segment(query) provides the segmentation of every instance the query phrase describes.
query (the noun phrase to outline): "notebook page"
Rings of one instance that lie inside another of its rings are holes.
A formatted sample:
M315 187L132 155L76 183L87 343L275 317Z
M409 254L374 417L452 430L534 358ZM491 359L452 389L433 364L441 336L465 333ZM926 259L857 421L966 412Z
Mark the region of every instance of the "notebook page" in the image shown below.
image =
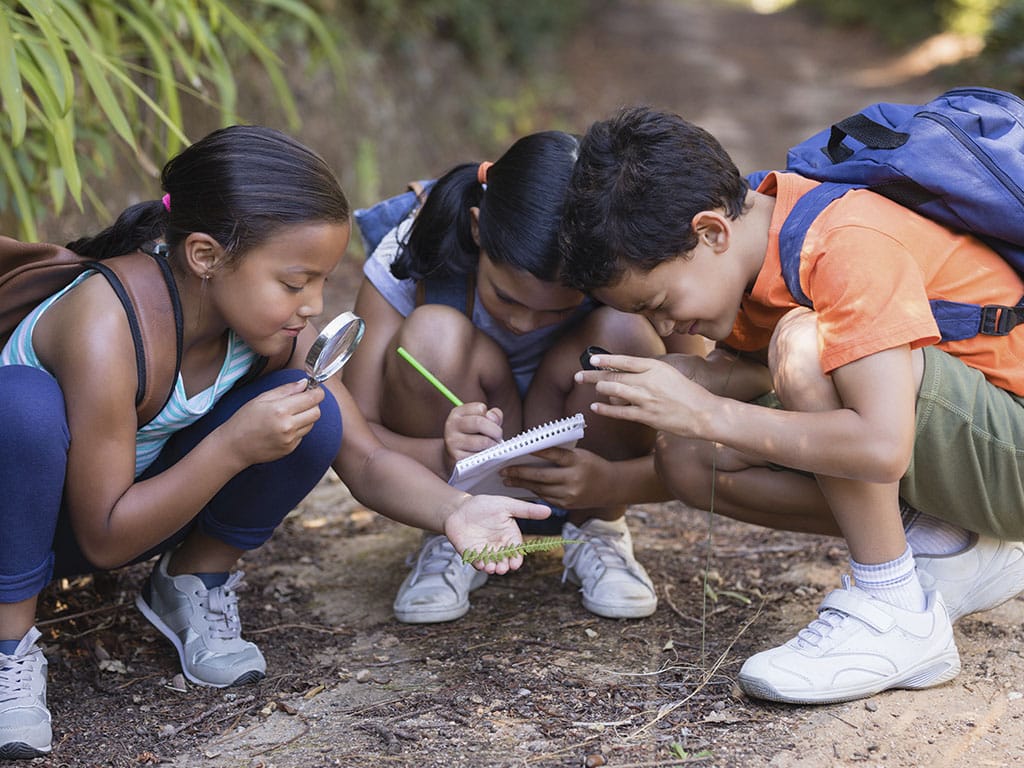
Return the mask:
M585 424L582 412L559 420L539 425L457 462L449 481L454 487L476 494L489 494L511 496L522 498L535 498L535 494L525 489L505 486L498 472L504 466L527 464L546 464L544 460L530 454L551 447L573 447L577 441L583 437Z

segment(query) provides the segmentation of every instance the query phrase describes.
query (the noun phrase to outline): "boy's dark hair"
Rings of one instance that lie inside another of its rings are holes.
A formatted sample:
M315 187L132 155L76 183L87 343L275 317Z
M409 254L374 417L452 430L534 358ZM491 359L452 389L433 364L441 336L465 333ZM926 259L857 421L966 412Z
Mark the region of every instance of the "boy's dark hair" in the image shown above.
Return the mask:
M480 246L494 262L526 271L541 280L553 281L559 278L560 259L558 237L566 190L579 147L578 137L559 131L547 131L528 135L517 140L487 171L486 191L477 179L478 163L457 165L439 178L420 210L392 268L392 272L398 279L436 277L473 273L476 269L479 250L472 236L470 208L478 206Z
M579 156L566 197L565 214L560 241L563 262L562 281L578 290L587 291L617 283L628 268L648 272L661 263L687 253L696 247L698 239L690 224L695 214L704 210L723 210L730 219L742 214L748 185L725 150L711 134L676 115L644 107L623 109L612 118L592 124L581 141Z
M82 255L99 259L131 252L147 241L162 237L172 250L192 232L202 232L216 239L224 248L230 260L269 238L279 227L312 222L343 223L349 220L350 207L333 172L319 155L283 133L266 127L237 125L216 130L168 161L162 170L161 187L169 194L170 211L161 200L144 201L126 209L113 225L93 237L82 238L66 245L68 249Z

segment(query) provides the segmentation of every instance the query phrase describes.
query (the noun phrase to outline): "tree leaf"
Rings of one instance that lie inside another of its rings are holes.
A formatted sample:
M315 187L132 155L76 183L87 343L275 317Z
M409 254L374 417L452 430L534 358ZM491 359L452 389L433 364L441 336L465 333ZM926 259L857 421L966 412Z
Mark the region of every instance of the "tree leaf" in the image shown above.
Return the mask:
M16 148L24 139L27 123L25 98L18 66L15 42L7 16L12 13L7 7L0 10L0 98L11 125L11 142Z
M87 81L100 106L115 132L134 149L136 145L136 140L130 124L103 72L101 62L107 62L107 58L99 47L95 48L88 43L84 35L97 36L94 28L75 3L64 0L56 0L59 5L55 6L54 19L55 25L69 43L70 50L74 51Z
M71 109L75 88L74 78L71 66L65 51L63 43L52 22L53 7L51 3L44 3L37 0L21 0L21 4L26 8L42 34L47 44L46 50L58 76L57 82L62 86L58 94L61 106L64 111ZM39 60L40 66L45 66L43 62ZM36 53L37 62L40 54Z
M19 218L20 236L29 241L38 241L38 233L35 223L35 213L32 207L32 201L12 152L4 142L0 142L0 168L4 173L8 184L14 197L20 214Z

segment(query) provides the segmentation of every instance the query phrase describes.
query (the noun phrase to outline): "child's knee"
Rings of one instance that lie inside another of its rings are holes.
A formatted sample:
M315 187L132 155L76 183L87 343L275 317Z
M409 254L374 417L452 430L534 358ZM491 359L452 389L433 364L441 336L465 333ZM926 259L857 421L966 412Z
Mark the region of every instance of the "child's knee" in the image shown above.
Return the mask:
M711 446L706 442L681 438L665 433L659 433L655 445L654 455L656 472L668 491L676 498L688 505L699 508L707 508L710 486L713 476L713 463L709 454Z
M418 307L404 320L396 338L397 344L407 349L432 372L441 377L462 370L480 332L474 326L466 315L453 308L444 305L430 304ZM408 365L398 370L408 370Z
M822 372L818 349L818 330L816 313L806 308L797 308L786 314L777 326L770 342L768 360L776 394L785 408L796 410L822 410L837 407L838 401L831 378Z
M650 323L641 315L621 312L607 306L601 306L589 313L565 338L579 348L575 354L576 359L588 345L596 345L604 348L615 354L625 354L639 356L651 356L664 354L665 350L664 344Z

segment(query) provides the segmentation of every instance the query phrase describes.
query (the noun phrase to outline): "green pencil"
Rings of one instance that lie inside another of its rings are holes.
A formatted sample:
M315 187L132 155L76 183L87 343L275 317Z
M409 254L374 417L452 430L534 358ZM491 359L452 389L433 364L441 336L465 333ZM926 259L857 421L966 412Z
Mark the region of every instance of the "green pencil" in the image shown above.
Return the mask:
M435 387L450 401L456 406L460 406L464 403L418 361L406 350L400 346L397 349L397 353L410 364L429 382Z

